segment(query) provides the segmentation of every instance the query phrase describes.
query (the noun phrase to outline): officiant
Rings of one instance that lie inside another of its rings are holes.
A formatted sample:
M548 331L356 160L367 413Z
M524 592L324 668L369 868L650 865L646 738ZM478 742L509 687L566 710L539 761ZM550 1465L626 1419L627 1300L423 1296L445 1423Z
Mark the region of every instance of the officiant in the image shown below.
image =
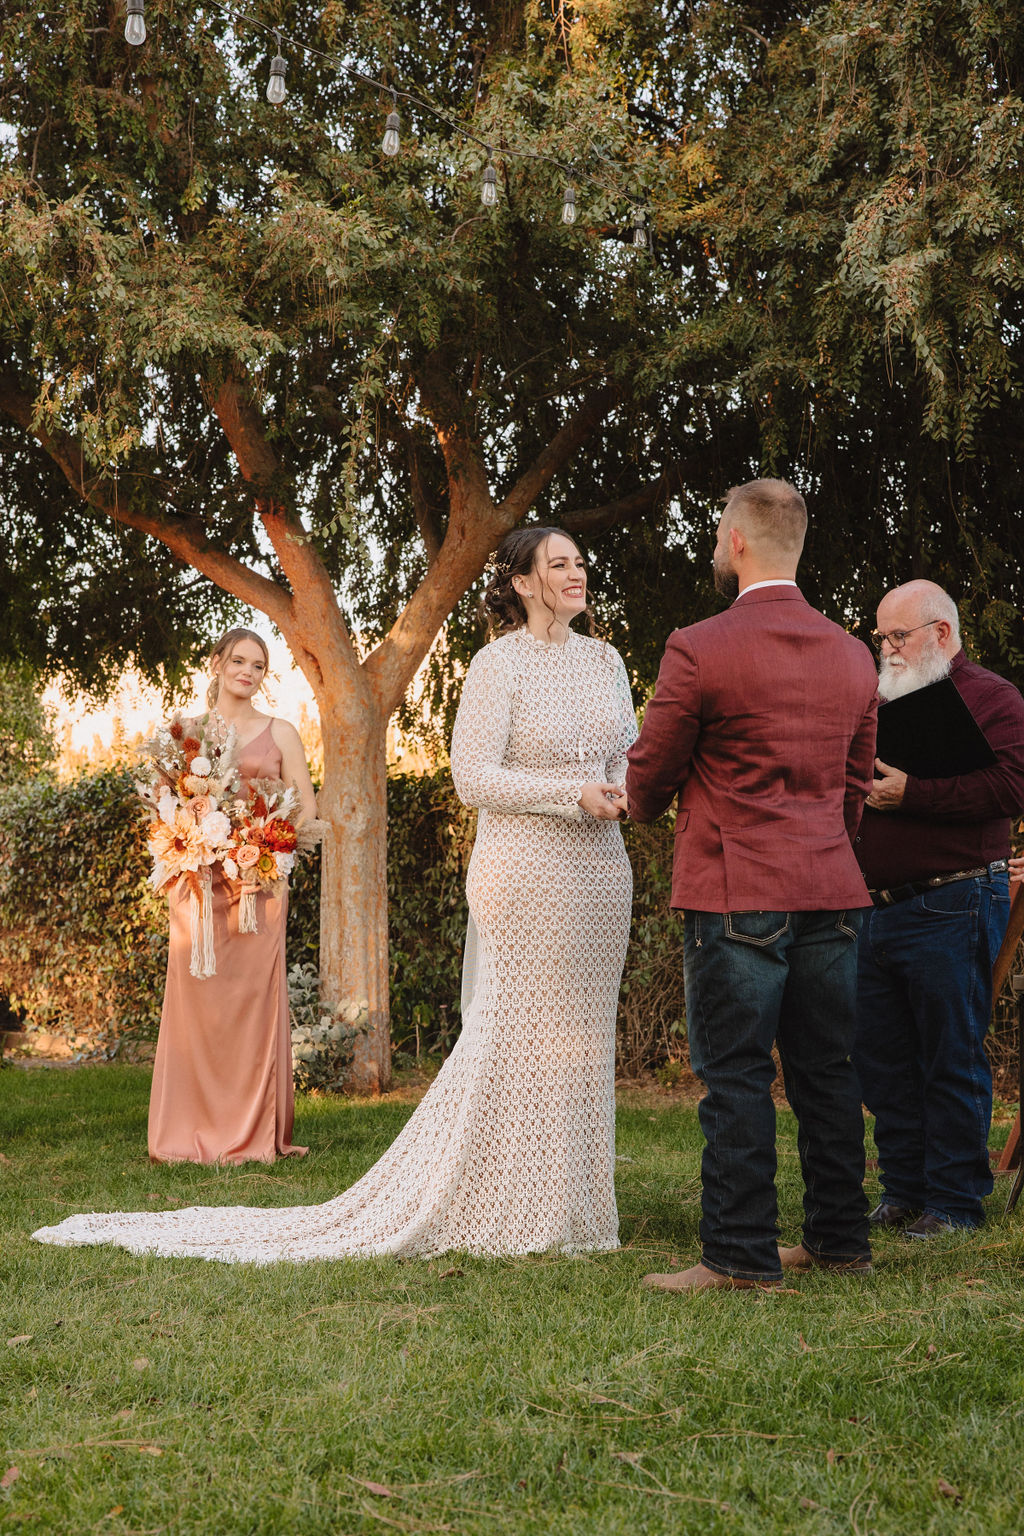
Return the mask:
M884 595L872 639L879 653L879 718L876 775L855 846L872 900L859 940L858 1033L853 1059L867 1107L874 1116L883 1198L869 1218L876 1228L900 1228L908 1239L927 1239L958 1228L978 1228L984 1220L982 1200L993 1188L988 1148L993 1082L983 1043L991 1011L991 971L1007 927L1010 820L1024 808L1024 701L1015 685L969 660L962 647L957 606L947 592L931 581L915 580Z

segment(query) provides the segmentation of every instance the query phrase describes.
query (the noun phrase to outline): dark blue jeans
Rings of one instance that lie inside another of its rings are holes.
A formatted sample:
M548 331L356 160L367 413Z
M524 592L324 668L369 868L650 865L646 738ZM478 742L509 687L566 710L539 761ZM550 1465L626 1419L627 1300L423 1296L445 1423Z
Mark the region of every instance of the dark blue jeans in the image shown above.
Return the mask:
M882 1185L887 1203L930 1212L959 1226L977 1226L984 1220L982 1200L994 1187L987 1153L992 1103L991 1074L983 1043L990 1019L992 966L1006 930L1009 911L1008 880L1006 873L953 883L869 914L860 936L858 1026L854 1060L866 1106L874 1115Z
M870 1258L866 1199L863 1192L864 1128L859 1089L849 1058L855 1030L856 943L861 912L746 912L725 914L685 911L684 948L685 986L691 1065L708 1090L698 1109L706 1143L702 1165L701 1260L719 1274L758 1280L779 1279L776 1171L773 1044L778 1044L787 1096L798 1120L798 1149L805 1186L803 1245L823 1260L846 1262Z

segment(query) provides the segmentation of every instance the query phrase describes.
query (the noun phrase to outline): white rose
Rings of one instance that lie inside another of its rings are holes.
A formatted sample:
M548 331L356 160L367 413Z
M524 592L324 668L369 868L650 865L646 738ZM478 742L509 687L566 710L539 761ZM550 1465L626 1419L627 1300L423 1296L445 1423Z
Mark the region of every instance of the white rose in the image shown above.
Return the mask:
M205 757L198 756L193 759L188 771L194 775L201 777L208 777L212 771L212 763Z
M169 827L174 827L176 813L180 804L165 786L161 793L158 804L158 813L162 822Z
M208 813L199 824L200 830L205 840L212 845L216 846L225 842L231 834L231 824L229 818L222 812L214 810Z
M238 879L238 866L232 858L228 857L223 859L223 868L226 875L229 879Z
M292 871L294 864L294 854L286 852L275 852L274 857L279 875L286 878Z

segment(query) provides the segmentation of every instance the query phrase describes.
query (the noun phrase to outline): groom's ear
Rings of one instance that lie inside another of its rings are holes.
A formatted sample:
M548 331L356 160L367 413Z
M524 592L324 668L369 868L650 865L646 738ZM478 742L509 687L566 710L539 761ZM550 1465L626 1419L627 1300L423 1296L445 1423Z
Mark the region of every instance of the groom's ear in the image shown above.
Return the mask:
M729 530L729 548L731 556L736 557L741 556L746 552L747 546L746 540L744 534L732 526Z

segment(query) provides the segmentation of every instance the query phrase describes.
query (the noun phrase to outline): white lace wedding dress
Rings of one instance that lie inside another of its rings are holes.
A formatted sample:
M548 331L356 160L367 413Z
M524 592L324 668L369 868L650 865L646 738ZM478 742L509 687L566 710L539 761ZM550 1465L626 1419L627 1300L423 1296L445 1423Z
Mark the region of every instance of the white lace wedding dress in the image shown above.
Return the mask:
M464 803L481 809L467 883L470 908L463 990L463 1029L455 1048L404 1129L376 1164L348 1191L322 1205L278 1208L200 1207L173 1211L79 1215L32 1234L40 1241L64 1245L112 1243L136 1252L258 1263L376 1255L431 1256L454 1250L493 1255L608 1250L619 1244L614 1187L614 1030L631 904L631 873L617 822L591 818L576 803L586 781L622 782L636 727L626 672L617 652L602 642L572 633L564 645L538 643L525 628L494 641L473 657L458 712L451 753L454 784Z

